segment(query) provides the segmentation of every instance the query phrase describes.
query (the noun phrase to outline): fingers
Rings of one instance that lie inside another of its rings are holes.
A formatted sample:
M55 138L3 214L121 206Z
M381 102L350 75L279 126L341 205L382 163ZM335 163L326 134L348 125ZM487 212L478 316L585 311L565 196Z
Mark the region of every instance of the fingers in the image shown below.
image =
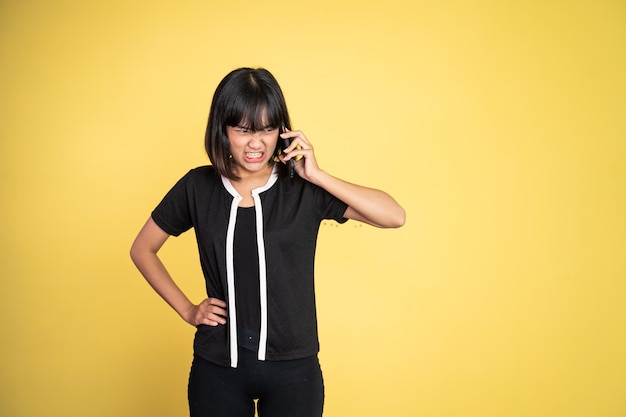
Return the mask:
M226 322L227 313L226 309L227 305L225 301L215 298L207 298L198 307L196 314L196 324L203 324L213 326L224 325Z
M309 181L313 181L320 171L319 167L317 163L312 144L310 143L302 131L290 131L288 130L280 134L281 138L290 139L290 145L284 150L283 154L279 156L280 160L284 163L292 159L296 160L295 169L299 176L304 179Z
M302 131L290 131L288 130L280 135L282 138L290 140L290 144L283 152L286 154L286 160L288 160L295 156L297 161L302 158L307 152L305 151L311 151L313 147L305 136ZM292 153L293 151L293 155L287 155L288 154Z
M220 307L225 308L227 307L227 303L224 301L217 298L209 298L204 301L208 301L211 305L213 305Z

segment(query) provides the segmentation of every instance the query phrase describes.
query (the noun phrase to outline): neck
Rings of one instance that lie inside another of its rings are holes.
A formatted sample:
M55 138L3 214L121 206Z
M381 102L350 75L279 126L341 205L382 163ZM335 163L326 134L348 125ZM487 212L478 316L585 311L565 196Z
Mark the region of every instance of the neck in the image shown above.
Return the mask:
M267 167L261 170L252 172L239 169L235 170L235 174L239 177L239 179L232 181L237 183L242 184L252 183L261 185L265 184L268 180L273 171L273 165L268 164Z

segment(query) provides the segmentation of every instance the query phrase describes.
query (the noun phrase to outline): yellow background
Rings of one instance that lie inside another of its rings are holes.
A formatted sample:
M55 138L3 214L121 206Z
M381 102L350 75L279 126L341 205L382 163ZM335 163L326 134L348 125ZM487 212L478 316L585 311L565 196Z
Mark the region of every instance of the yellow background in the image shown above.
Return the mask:
M153 293L131 264L127 253L132 239L166 190L191 167L207 163L202 142L210 99L218 81L238 66L263 66L273 71L284 89L294 124L314 142L321 167L347 180L387 190L407 209L408 221L402 230L379 230L353 223L322 225L317 262L321 357L327 388L326 416L459 416L626 417L626 167L626 3L622 1L336 1L296 2L288 1L31 1L0 1L0 260L1 327L0 416L181 416L187 414L186 387L193 331ZM192 232L168 243L162 254L182 287L198 301L203 289Z

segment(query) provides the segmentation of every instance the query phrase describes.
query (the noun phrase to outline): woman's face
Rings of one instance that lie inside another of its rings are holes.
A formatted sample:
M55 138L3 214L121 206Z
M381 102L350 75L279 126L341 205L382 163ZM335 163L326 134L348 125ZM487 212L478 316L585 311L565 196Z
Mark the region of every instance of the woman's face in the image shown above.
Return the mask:
M257 131L253 130L242 123L242 125L234 126L227 126L226 132L230 142L230 149L234 165L235 174L242 178L246 176L271 170L270 159L273 158L278 138L279 128L268 126L264 123L265 127Z

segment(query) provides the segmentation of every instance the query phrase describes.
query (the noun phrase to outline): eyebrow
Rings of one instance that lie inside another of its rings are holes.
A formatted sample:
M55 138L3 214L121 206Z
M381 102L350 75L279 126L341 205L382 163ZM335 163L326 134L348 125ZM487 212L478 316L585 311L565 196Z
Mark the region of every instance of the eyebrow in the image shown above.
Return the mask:
M278 126L274 126L270 124L263 126L258 130L273 129L278 128ZM248 126L237 124L239 125L233 126L237 128L249 130L253 130L252 126Z

